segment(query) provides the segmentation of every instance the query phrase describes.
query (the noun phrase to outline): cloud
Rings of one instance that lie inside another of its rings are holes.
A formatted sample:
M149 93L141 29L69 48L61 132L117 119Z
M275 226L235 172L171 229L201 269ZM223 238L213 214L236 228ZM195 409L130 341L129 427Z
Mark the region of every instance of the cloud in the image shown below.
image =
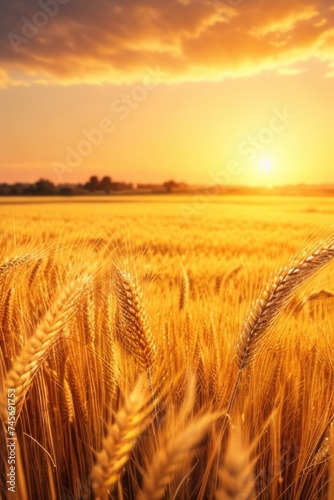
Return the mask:
M334 59L333 40L334 11L325 0L319 0L306 4L302 1L276 0L265 5L259 0L171 0L167 2L152 0L32 0L3 0L0 9L0 61L1 65L0 86L40 83L44 84L107 83L128 83L141 79L148 66L164 70L166 81L211 80L255 74L265 70L288 74L284 68L316 56L327 65L327 69L331 72Z

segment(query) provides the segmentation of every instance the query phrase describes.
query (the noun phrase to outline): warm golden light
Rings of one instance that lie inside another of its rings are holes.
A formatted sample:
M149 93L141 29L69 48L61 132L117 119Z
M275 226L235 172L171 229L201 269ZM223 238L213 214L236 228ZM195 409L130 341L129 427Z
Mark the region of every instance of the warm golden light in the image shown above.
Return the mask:
M263 157L261 158L260 159L258 165L259 170L264 173L270 172L272 170L273 166L273 162L271 158L267 157Z
M332 101L334 70L333 28L334 24L334 9L330 2L289 2L278 0L265 10L260 0L249 2L224 0L159 2L135 0L124 2L101 2L100 8L93 10L90 0L81 0L80 7L69 0L40 0L36 2L1 2L0 19L5 27L0 43L0 137L7 137L1 148L0 183L35 182L42 177L58 184L85 183L91 175L107 176L127 182L159 184L172 179L194 185L210 185L215 177L234 185L252 185L267 179L274 185L313 184L332 184L334 157L332 134Z

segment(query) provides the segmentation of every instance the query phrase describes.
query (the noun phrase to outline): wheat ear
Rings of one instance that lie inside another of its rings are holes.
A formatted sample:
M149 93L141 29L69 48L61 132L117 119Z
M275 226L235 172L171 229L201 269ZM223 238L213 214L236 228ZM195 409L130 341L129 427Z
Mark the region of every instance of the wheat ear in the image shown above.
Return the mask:
M28 254L26 255L21 257L17 257L11 260L9 260L0 265L0 280L1 280L11 271L15 269L19 266L34 259L36 259L36 255L32 254Z
M125 466L128 461L130 456L139 436L150 422L149 416L153 410L153 405L149 403L150 399L150 393L148 380L141 377L136 384L133 390L126 400L124 405L117 413L114 418L114 424L109 427L106 438L104 438L101 451L96 455L96 463L92 470L92 487L96 499L105 500L108 498L108 491L113 489Z
M60 386L59 382L58 375L54 370L50 370L49 372L53 385L57 388L57 392L59 400L59 409L61 417L62 422L65 426L68 422L69 423L73 422L74 418L74 406L73 402L72 393L68 382L65 377L63 378Z
M249 314L244 326L239 347L239 369L246 367L250 362L254 353L258 338L271 326L280 311L286 302L296 290L298 288L317 271L332 260L334 256L334 244L316 248L311 254L299 261L293 260L291 264L281 269L273 279L269 280L261 297L255 303Z
M76 369L71 362L67 361L65 371L66 377L66 381L70 390L76 414L78 415L78 419L82 419L82 420L86 425L89 421L89 414L85 386L85 380L79 377Z
M6 293L3 302L0 307L2 318L1 316L0 322L1 326L0 333L0 342L3 346L3 353L6 361L10 359L10 357L15 355L15 340L12 335L13 331L13 315L14 311L13 302L13 296L14 288L10 287Z
M118 338L123 346L127 350L137 358L140 366L143 371L150 370L154 364L156 356L156 347L154 343L148 319L142 292L137 280L131 273L116 268L116 273L115 284L118 307L119 320L118 325L120 329Z
M323 244L318 243L310 254L306 257L293 259L288 265L284 267L272 278L267 283L261 297L256 300L247 317L237 348L237 352L238 374L227 409L227 414L231 413L240 383L242 371L250 364L254 357L260 340L263 335L274 322L282 308L291 297L294 292L320 269L331 261L334 256L334 245L331 240L331 243Z
M82 295L91 283L91 277L77 278L64 288L53 305L46 314L32 336L27 341L22 347L20 352L13 361L13 364L7 375L4 386L4 392L3 396L5 401L8 389L15 389L15 394L18 415L23 401L23 398L29 388L33 378L41 367L51 349L55 344L59 337L59 332L75 312L76 306Z
M218 473L219 481L218 487L215 493L215 500L234 500L241 499L246 500L254 498L254 488L253 465L250 460L249 451L249 447L245 446L242 438L241 427L238 425L232 429L228 442L225 456L222 462Z
M139 500L158 500L164 497L165 491L168 485L175 475L182 461L188 457L191 451L208 429L214 418L210 413L203 416L192 421L184 428L182 427L176 435L162 446L153 457L145 472L142 491L139 496Z
M190 286L189 281L189 277L185 269L183 267L181 277L181 283L179 299L179 311L183 310L186 306L188 302L189 298Z

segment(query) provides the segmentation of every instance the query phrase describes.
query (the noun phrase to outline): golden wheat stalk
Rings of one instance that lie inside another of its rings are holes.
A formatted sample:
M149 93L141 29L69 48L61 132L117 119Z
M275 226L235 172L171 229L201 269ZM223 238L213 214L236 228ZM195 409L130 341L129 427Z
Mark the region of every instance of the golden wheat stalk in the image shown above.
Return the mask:
M227 408L226 415L230 414L232 410L238 391L243 370L252 362L264 333L272 326L282 308L291 297L294 292L317 272L321 268L333 260L334 254L334 249L333 238L328 242L324 242L317 243L311 252L306 256L300 258L299 254L284 267L272 278L267 283L261 297L256 300L247 317L237 347L236 355L238 368L238 373Z
M183 461L189 457L192 450L203 436L210 426L214 418L213 414L205 414L205 415L192 421L185 427L180 428L177 434L171 438L167 438L163 446L161 446L153 457L146 470L143 481L143 487L138 500L158 500L164 497L165 491L168 485L174 477Z
M116 271L115 285L118 304L118 315L119 317L118 326L120 330L118 338L125 349L134 355L143 371L150 370L154 364L156 359L156 347L152 336L142 292L137 280L132 274L117 268Z
M248 500L254 498L254 487L253 464L250 459L250 447L245 445L242 435L240 424L231 429L231 433L228 442L224 459L221 463L218 474L219 480L218 488L215 493L215 500L235 500L239 499Z
M27 254L27 255L20 257L15 258L11 260L9 260L3 263L0 267L0 279L2 279L12 270L25 263L30 261L34 258L32 254Z
M24 397L34 377L42 365L51 349L52 349L59 338L59 332L75 312L76 307L84 292L88 289L92 282L92 278L89 276L75 279L61 291L56 301L46 314L31 337L26 342L22 347L20 352L14 360L12 366L7 375L4 385L2 413L4 410L8 389L14 389L15 393L17 409L17 414L19 414Z
M32 286L36 278L38 272L40 268L42 261L43 260L38 260L36 264L33 267L30 274L28 282L29 286Z
M5 292L4 300L0 307L1 320L0 323L0 345L2 346L3 354L7 359L14 355L15 351L13 340L13 315L14 311L13 302L14 288L10 287L6 293Z
M95 340L95 304L92 296L88 295L84 305L83 303L83 329L85 344L94 344Z
M273 323L282 308L294 292L321 268L332 260L334 256L334 243L319 247L317 246L311 254L298 261L294 260L287 266L281 269L273 278L269 280L261 297L257 299L246 320L238 348L238 366L240 370L246 367L251 361L255 353L258 341L262 335Z
M60 391L60 398L62 402L63 406L63 411L62 416L64 423L71 422L69 423L73 422L74 418L74 406L72 394L70 386L67 380L65 378L64 380L63 387L63 391L64 392Z
M191 373L185 381L186 387L182 404L176 415L175 410L172 404L167 410L166 418L164 428L158 430L161 437L155 454L150 461L146 463L146 467L143 479L143 487L140 493L140 499L149 498L160 498L169 483L177 472L178 468L183 465L183 462L196 444L204 431L205 423L207 428L217 415L202 415L203 420L199 417L191 421L191 416L194 410L194 405L196 398L196 377ZM186 431L187 422L192 422L193 426ZM175 387L180 386L179 382L175 380ZM169 391L165 383L164 391Z
M131 393L126 400L124 405L117 413L114 417L114 424L108 428L107 436L104 438L101 451L96 456L96 463L93 468L91 473L93 490L96 499L105 500L108 498L108 492L113 489L129 459L132 451L139 437L143 431L150 423L149 417L153 410L153 406L150 402L151 397L147 378L140 377Z
M181 280L181 284L179 298L179 310L181 311L186 307L189 300L190 287L189 278L187 271L183 268L182 269Z
M69 423L73 422L74 418L74 407L71 389L68 382L65 378L61 381L59 380L57 372L53 370L49 370L49 374L52 382L53 387L55 387L57 391L57 396L59 399L59 410L62 422L65 426L68 422Z
M69 390L70 390L76 414L78 415L78 419L82 421L86 425L89 421L89 417L90 417L88 408L86 390L85 379L80 379L78 375L77 370L73 363L67 361L65 371L65 379L68 384Z
M15 257L11 260L9 259L4 262L0 265L0 283L6 277L8 273L9 273L20 266L30 262L33 261L40 260L43 254L43 250L39 252L35 252L27 253L27 254L20 257Z

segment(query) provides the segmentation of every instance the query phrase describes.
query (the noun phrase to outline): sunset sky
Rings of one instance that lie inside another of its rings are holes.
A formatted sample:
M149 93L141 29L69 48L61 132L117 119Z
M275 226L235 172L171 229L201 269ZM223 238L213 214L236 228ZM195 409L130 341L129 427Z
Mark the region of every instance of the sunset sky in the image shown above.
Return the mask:
M141 182L160 182L170 178L191 183L271 184L300 183L334 183L334 128L333 124L334 66L334 6L331 1L251 0L164 0L2 0L0 10L0 159L1 163L0 182L35 181L42 176L58 183L85 181L91 175L109 175L118 180Z

